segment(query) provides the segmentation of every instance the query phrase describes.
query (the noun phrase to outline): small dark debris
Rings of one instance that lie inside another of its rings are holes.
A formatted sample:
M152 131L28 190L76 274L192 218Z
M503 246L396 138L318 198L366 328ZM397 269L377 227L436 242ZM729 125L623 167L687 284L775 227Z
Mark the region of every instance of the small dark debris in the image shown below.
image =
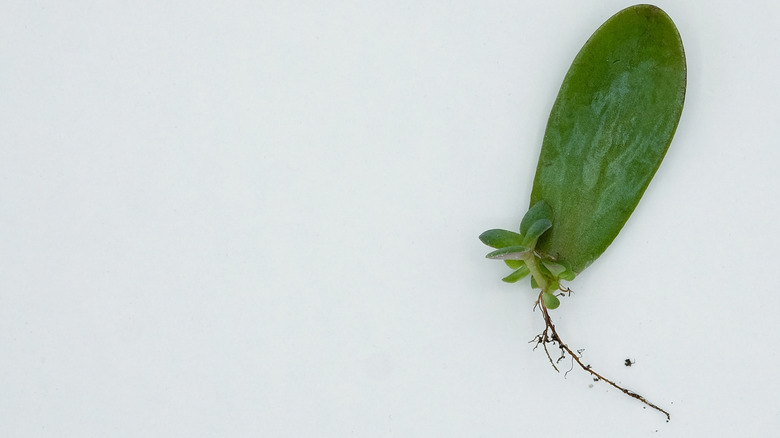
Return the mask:
M626 358L624 362L624 365L627 367L631 367L635 362L628 358Z

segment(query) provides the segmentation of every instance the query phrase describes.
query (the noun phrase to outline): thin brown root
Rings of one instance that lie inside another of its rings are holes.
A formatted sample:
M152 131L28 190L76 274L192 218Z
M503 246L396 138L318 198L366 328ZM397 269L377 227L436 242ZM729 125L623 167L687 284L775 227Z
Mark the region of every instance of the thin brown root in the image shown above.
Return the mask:
M586 365L582 362L580 354L582 350L572 351L562 340L558 334L549 314L548 309L544 306L541 293L540 293L534 308L538 306L541 310L545 324L545 328L543 332L535 337L531 342L536 342L535 350L541 343L551 364L556 371L560 372L556 364L565 358L566 353L584 370L589 373L594 377L594 381L602 380L627 395L640 401L646 405L666 415L668 423L670 420L670 414L665 410L650 402L641 395L628 389L622 387L593 370L590 364ZM554 362L547 347L547 343L557 344L561 351L561 356ZM567 289L562 292L572 292Z

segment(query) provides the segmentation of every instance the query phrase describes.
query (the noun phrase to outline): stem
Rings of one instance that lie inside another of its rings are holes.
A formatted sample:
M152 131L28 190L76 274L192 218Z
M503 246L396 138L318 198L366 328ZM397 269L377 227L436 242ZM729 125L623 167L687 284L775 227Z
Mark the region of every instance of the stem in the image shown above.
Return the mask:
M612 381L604 377L592 369L590 365L585 365L577 354L570 349L562 340L558 334L547 309L542 299L542 292L538 295L537 304L541 309L545 325L544 331L534 339L537 343L537 345L542 344L553 367L557 371L559 371L553 362L546 345L548 343L556 343L562 351L561 357L557 360L559 361L566 357L564 351L568 353L577 364L584 370L588 372L598 380L602 380L629 396L638 400L656 410L666 415L668 423L670 419L670 414L665 410L650 402L639 394L618 385ZM548 329L550 333L548 336Z
M533 251L530 251L527 257L524 258L524 261L534 279L543 292L548 289L548 282L542 273L538 266L538 260ZM541 294L540 297L541 300Z

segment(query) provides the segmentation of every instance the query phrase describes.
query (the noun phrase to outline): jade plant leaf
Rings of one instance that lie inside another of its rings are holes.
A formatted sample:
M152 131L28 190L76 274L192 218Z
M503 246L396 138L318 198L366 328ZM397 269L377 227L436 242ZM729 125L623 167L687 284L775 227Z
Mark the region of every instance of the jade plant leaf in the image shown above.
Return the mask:
M517 269L524 265L524 262L521 260L504 260L505 264L508 266L513 269Z
M498 249L516 245L521 245L523 241L523 236L517 233L506 230L498 229L492 229L482 233L479 238L483 243L491 247Z
M540 220L546 220L551 221L553 216L551 207L544 200L540 200L532 205L526 213L523 218L520 225L520 233L523 235L527 235L532 225Z
M503 278L502 281L509 283L514 283L526 277L530 272L530 270L524 263L520 268L516 270L511 274Z
M529 247L519 246L510 246L496 250L487 254L486 258L492 259L505 260L523 260L525 254L529 251Z
M575 274L579 273L603 253L616 237L635 208L659 166L674 135L682 110L686 85L686 64L681 38L671 19L659 8L649 5L636 5L619 12L602 25L589 39L574 60L564 80L549 117L533 185L530 204L533 208L544 200L551 210L552 228L539 237L535 250L545 258L568 263Z
M545 306L549 309L554 309L558 308L560 304L560 300L553 294L549 292L543 292L542 295L542 299Z
M588 40L575 58L564 80L549 117L532 189L530 207L521 221L519 233L494 229L479 235L481 241L494 249L486 258L503 260L514 271L501 280L510 284L530 275L531 288L540 290L535 302L543 316L546 329L531 342L542 345L553 368L558 371L557 363L567 355L596 380L602 380L670 418L669 412L596 372L580 359L580 350L572 350L561 338L547 311L561 306L558 296L565 296L572 291L560 281L571 281L604 252L616 237L634 210L664 158L680 119L686 88L686 63L681 39L671 19L658 7L643 4L629 7L612 16ZM558 345L561 357L555 362L548 349L548 344Z
M530 226L526 232L523 237L522 245L528 247L534 247L536 243L538 238L546 231L551 228L552 222L548 219L539 219Z

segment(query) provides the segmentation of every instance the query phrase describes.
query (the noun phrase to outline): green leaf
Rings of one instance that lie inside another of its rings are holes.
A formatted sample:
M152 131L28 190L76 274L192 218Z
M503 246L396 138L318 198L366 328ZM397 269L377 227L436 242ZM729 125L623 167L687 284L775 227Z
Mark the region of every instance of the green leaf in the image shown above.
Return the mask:
M559 276L566 271L566 267L561 264L555 263L550 261L546 261L542 260L542 265L547 268L547 269L553 277L557 278L561 277Z
M514 283L518 281L527 276L531 272L527 266L523 265L522 267L516 270L511 274L503 278L502 281L509 283Z
M552 277L569 281L573 280L576 276L566 262L555 262L547 260L541 260L541 267L552 276Z
M499 229L492 229L482 233L479 238L483 243L491 247L498 249L522 244L523 237L519 234L511 231Z
M531 248L535 246L538 238L546 231L552 227L552 222L548 219L538 219L532 224L524 234L524 238L522 244Z
M559 273L559 278L567 281L571 281L575 279L576 275L573 271L567 268L567 269L560 274Z
M539 270L546 279L553 279L554 277L550 271L548 269L543 263L538 264L538 266Z
M534 204L529 209L524 216L521 222L520 229L520 233L523 235L527 235L529 230L533 224L540 220L544 219L552 221L552 210L549 204L542 199Z
M673 22L661 9L650 5L636 5L620 11L604 23L587 41L574 60L564 80L550 114L537 167L530 203L535 208L538 202L547 202L554 214L552 228L538 239L535 250L553 259L568 261L574 274L579 273L603 253L618 234L637 205L661 163L671 142L682 112L686 86L686 64L681 38Z
M499 249L490 253L486 255L486 258L492 259L505 260L522 260L526 255L529 250L529 248L522 246L511 246Z
M549 309L555 309L559 307L560 303L559 299L553 294L545 291L542 295L542 300L545 307Z
M525 262L522 260L504 260L505 264L509 267L513 269L517 269L525 265Z

